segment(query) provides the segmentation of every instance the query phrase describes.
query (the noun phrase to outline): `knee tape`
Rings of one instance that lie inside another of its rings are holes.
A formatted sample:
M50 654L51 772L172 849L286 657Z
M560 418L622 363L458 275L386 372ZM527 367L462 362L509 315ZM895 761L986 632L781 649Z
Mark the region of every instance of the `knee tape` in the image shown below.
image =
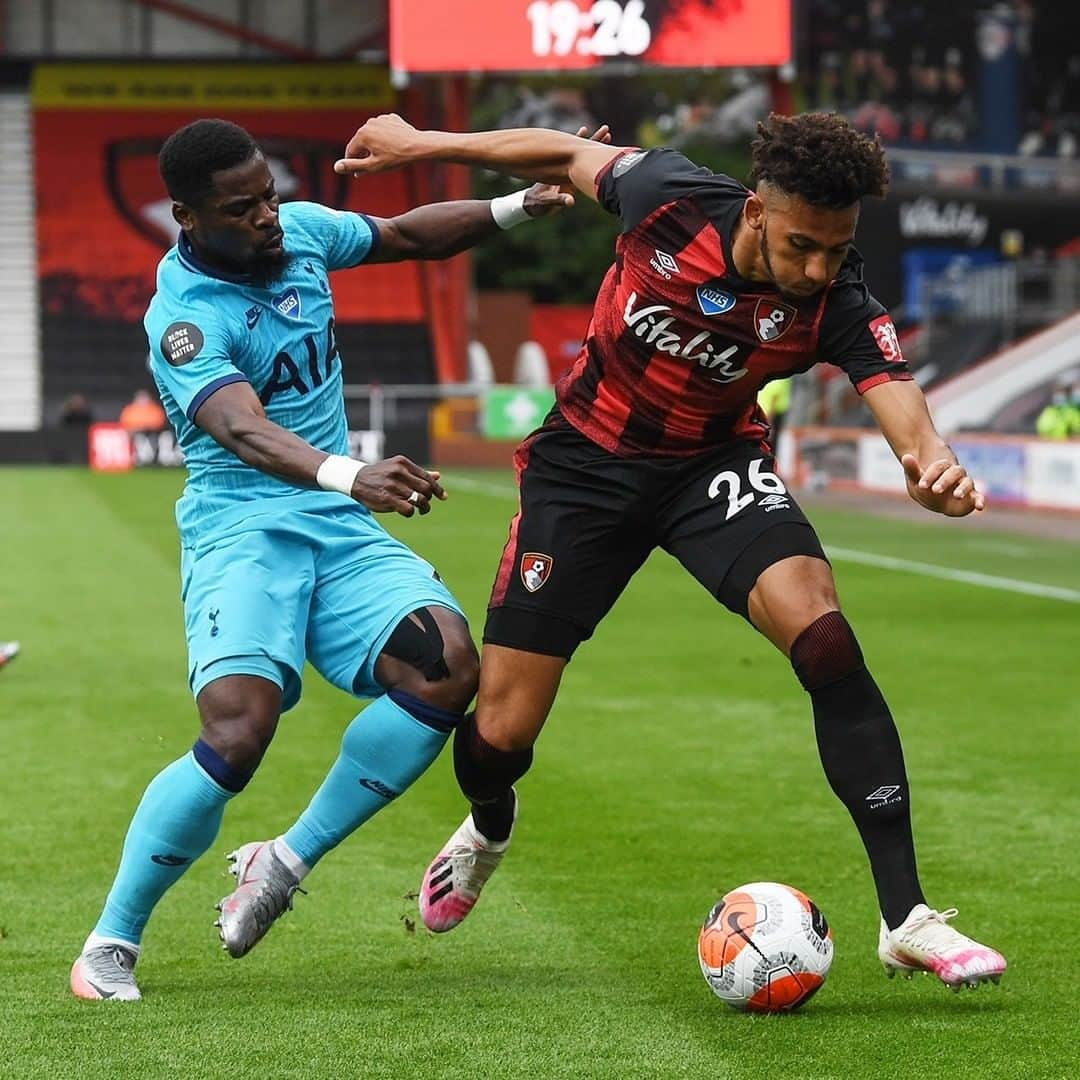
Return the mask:
M444 655L444 639L434 618L427 608L419 608L402 619L392 632L383 650L386 655L399 660L419 670L429 683L449 678L450 674Z

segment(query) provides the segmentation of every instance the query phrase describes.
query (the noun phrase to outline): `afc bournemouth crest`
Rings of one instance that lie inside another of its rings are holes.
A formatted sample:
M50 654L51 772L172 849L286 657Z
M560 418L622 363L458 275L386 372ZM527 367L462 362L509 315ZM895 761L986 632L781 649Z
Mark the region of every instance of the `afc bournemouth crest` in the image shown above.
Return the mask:
M530 593L534 593L542 587L549 578L553 561L552 557L544 554L530 552L523 555L520 564L520 576L525 587Z
M104 166L106 186L119 213L135 230L162 248L169 248L176 240L178 226L171 216L172 203L163 190L157 164L158 154L165 140L165 134L120 137L106 145ZM340 154L340 146L330 140L289 136L260 135L259 142L276 180L283 201L299 199L339 206L344 205L348 192L348 177L335 175L331 166Z
M797 316L796 308L783 302L772 299L759 299L755 308L754 321L756 334L763 343L772 343L782 337L794 322Z

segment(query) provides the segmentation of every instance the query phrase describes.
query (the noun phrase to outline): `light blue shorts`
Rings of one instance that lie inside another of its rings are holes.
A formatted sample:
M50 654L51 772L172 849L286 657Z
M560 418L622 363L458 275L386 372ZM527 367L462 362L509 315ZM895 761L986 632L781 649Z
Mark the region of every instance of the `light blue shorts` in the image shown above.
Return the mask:
M283 710L294 706L301 696L301 675L305 658L333 685L359 697L374 697L384 692L374 679L374 665L393 629L406 614L424 606L440 606L462 614L460 608L428 563L390 535L369 515L356 506L346 504L316 512L288 509L252 514L226 530L182 548L181 577L189 660L189 683L195 697L210 682L225 675L250 674L269 678L283 689Z

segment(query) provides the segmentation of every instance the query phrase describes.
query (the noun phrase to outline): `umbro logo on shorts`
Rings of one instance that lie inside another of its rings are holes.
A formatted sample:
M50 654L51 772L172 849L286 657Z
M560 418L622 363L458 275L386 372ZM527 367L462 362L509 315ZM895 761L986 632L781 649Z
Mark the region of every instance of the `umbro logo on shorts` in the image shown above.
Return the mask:
M786 494L773 493L775 494L769 494L759 500L758 506L766 508L766 512L777 509L790 508L790 500Z

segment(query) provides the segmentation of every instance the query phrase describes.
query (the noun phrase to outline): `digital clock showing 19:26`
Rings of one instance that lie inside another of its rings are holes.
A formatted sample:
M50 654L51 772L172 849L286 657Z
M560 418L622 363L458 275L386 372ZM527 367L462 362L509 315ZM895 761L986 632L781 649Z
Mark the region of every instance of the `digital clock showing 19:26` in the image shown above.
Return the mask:
M613 64L628 63L659 67L779 66L791 60L791 0L595 0L405 0L389 0L390 67L397 72L435 73L602 69Z

